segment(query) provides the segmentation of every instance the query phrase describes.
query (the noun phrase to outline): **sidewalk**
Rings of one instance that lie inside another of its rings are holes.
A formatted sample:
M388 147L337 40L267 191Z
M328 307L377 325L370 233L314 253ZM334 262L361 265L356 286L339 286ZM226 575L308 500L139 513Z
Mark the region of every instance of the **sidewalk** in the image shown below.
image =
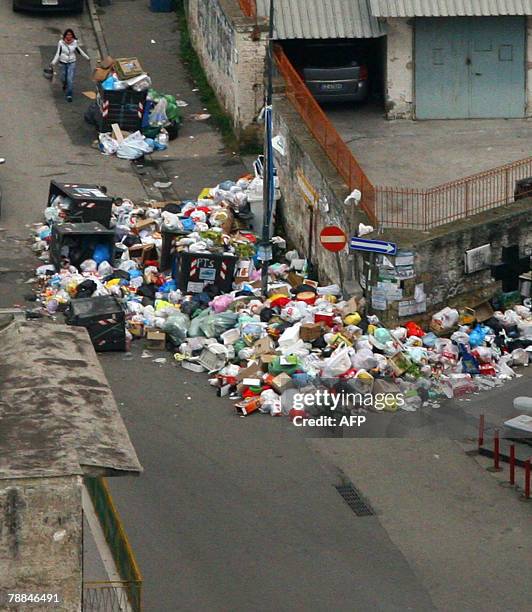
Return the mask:
M312 444L322 456L337 464L372 505L392 541L401 551L429 593L438 610L481 611L525 610L530 608L530 593L526 586L532 555L529 544L532 538L532 505L519 500L515 492L504 488L455 442L443 439L409 441L395 439L373 440L313 440Z
M239 157L226 150L216 129L207 122L199 122L189 118L192 114L205 112L200 100L188 78L184 67L179 60L179 35L176 13L155 13L150 11L147 0L134 0L126 2L115 2L110 6L96 9L109 51L113 57L138 57L143 67L151 76L154 88L160 92L175 95L177 99L186 101L189 106L182 108L184 121L178 138L170 143L168 150L152 156L159 164L173 184L174 193L181 199L195 198L203 187L211 187L226 179L235 179L247 172Z

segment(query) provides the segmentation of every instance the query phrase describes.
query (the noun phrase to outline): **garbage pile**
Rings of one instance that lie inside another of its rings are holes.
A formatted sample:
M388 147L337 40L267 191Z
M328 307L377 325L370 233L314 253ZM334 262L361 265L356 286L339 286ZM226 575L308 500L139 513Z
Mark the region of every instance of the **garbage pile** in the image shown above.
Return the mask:
M137 159L148 153L166 149L168 141L177 137L181 123L181 115L176 98L169 94L163 94L153 89L151 79L143 69L137 58L118 58L107 57L102 61L100 66L94 70L93 79L96 83L95 99L85 114L86 121L96 126L99 131L99 150L104 154L131 160Z
M86 243L53 243L62 236L61 228L76 230L83 224L61 223L70 208L64 197L51 203L59 212L47 215L50 224L37 228L34 249L52 261L37 268L40 302L50 316L64 309L72 322L100 299L95 321L111 321L113 329L122 324L124 341L104 349L105 333L89 331L97 350L129 349L132 341L144 341L146 350L169 349L179 367L195 372L205 372L219 396L234 398L237 412L245 416L257 411L275 416L297 414L290 398L294 391L311 394L320 388L355 396L348 410L416 410L424 404L435 406L440 401L490 389L517 375L514 367L528 365L532 354L532 305L530 300L493 312L487 304L480 310L446 308L435 314L427 330L412 321L390 330L382 325L377 317L368 313L365 298L344 298L338 285L322 286L306 276L306 260L295 251L286 251L283 238L275 238L276 261L269 266L267 296L261 292L261 262L258 257L257 238L238 217L254 184L251 176L204 190L194 202L150 202L140 207L125 199L114 201L111 222L115 253L93 233ZM101 300L113 298L121 307L125 322L104 304ZM397 399L384 405L370 401L378 393L387 393Z

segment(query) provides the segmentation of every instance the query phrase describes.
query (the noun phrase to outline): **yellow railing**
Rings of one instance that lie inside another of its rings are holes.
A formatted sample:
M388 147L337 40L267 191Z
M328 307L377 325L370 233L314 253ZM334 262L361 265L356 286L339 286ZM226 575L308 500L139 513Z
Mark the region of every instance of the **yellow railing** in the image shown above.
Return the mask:
M114 559L116 566L121 578L120 589L127 594L130 606L133 612L140 612L142 608L141 596L142 592L142 576L120 518L115 506L107 483L105 478L85 477L85 484L90 495L106 540ZM110 585L107 590L103 588L99 589L100 593L106 592L109 597L118 595L116 583L98 583Z

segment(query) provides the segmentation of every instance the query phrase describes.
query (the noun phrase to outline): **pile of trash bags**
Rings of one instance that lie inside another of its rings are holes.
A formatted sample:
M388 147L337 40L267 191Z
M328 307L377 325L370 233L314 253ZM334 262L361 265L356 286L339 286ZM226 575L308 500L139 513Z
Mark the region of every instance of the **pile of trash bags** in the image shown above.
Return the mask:
M322 286L307 276L307 261L296 251L286 251L284 240L276 237L276 261L270 265L266 296L261 291L261 263L257 256L257 236L240 224L236 214L245 202L254 180L251 176L204 190L197 200L164 204L150 201L139 207L128 200L118 200L113 208L117 255L113 261L91 257L76 268L67 262L59 272L46 262L37 269L40 304L51 317L77 298L110 295L120 300L126 313L128 343L141 341L153 330L163 333L163 346L172 353L176 364L189 371L206 373L219 396L233 398L237 414L265 413L274 416L295 415L293 393L313 393L317 389L327 389L333 393L352 393L354 399L344 410L415 411L425 404L433 407L442 401L490 389L517 375L515 368L528 365L532 355L532 301L523 299L504 309L487 311L446 308L435 314L426 329L413 320L391 329L383 325L377 316L369 313L364 297L345 299L338 285ZM162 264L164 231L175 232L172 247L176 252L215 253L239 257L231 290L224 293L216 283L205 283L201 290L189 293L179 288L179 280ZM34 247L46 261L50 236L48 224L37 228ZM398 399L384 405L370 400L383 392Z

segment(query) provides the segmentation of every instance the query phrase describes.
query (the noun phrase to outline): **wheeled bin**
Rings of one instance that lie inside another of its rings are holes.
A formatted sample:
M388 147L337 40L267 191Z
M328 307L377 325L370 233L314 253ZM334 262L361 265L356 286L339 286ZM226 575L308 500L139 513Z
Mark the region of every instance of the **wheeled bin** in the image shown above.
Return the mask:
M51 206L53 201L58 197L62 198L66 201L70 201L69 208L64 213L64 220L73 223L90 222L94 221L99 223L107 229L110 225L113 199L107 195L106 187L91 184L71 183L63 183L53 180L50 183L47 206Z
M79 267L81 263L87 259L106 260L112 264L115 250L115 229L109 229L96 222L88 223L66 223L53 225L50 247L50 262L59 270L67 260L75 267Z
M124 351L126 347L125 314L119 302L113 296L100 296L87 298L73 299L65 311L65 319L67 324L86 328L96 351L100 352L115 351Z

